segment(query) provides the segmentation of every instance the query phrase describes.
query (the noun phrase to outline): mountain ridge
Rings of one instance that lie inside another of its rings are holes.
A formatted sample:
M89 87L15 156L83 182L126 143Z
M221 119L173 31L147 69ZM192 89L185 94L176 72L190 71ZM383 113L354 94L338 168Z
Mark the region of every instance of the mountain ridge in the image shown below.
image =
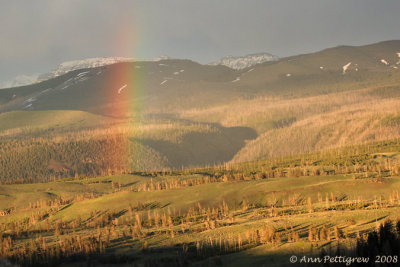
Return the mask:
M86 69L90 69L110 65L118 63L129 62L144 62L151 61L156 62L161 60L170 59L168 56L162 56L149 60L140 59L124 57L100 57L90 58L78 60L73 60L67 61L60 63L57 67L50 71L45 73L32 75L20 75L14 78L13 80L5 82L0 85L0 89L10 88L15 87L24 86L48 80L59 76L75 70Z
M229 67L233 69L238 70L244 69L252 66L266 62L279 60L279 57L276 56L269 53L263 52L261 53L254 53L243 56L231 56L233 55L226 56L217 61L209 63L209 65L223 65Z
M156 58L148 60L125 57L99 57L67 61L60 63L57 67L50 71L45 73L32 75L20 75L9 81L4 82L0 85L0 89L10 88L28 85L48 80L75 70L84 69L88 69L126 62L155 62L163 60L172 59L167 56L161 56ZM238 70L244 69L264 62L280 60L278 57L268 53L253 53L243 56L231 56L233 55L226 56L217 61L207 64L210 65L219 65L226 66L233 69Z
M170 112L184 108L204 107L218 105L223 101L229 102L235 99L262 96L283 96L290 97L312 95L336 91L359 89L365 88L366 84L383 86L383 81L389 85L398 80L400 41L391 41L357 47L343 46L326 49L318 52L283 58L279 60L261 63L246 69L236 70L223 65L203 65L190 60L166 59L147 61L118 62L114 64L101 66L96 62L84 61L80 66L89 66L89 68L70 71L65 71L77 66L76 62L62 64L59 72L54 72L55 78L31 85L0 90L0 112L15 110L75 109L105 114L102 107L119 107L123 100L133 104L138 98L127 99L123 97L127 92L142 91L142 101L148 102L146 107L156 113L166 109ZM119 75L120 72L133 74L128 77L134 77L147 82L139 84ZM126 59L118 59L105 60L108 63ZM89 99L82 99L83 94Z

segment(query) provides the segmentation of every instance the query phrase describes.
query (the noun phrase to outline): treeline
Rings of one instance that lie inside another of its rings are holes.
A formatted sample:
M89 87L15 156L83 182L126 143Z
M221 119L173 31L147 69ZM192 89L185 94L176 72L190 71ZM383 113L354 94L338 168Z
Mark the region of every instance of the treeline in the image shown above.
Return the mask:
M361 263L357 262L350 262L342 261L341 263L325 264L322 266L347 266L351 265L358 266L400 266L400 218L394 221L387 219L382 223L380 223L374 231L367 233L361 234L357 231L356 236L356 242L354 248L350 249L343 247L338 243L336 249L328 245L328 249L324 248L321 252L321 257L328 255L332 258L339 256L344 257L363 258L368 260ZM334 231L336 239L339 240L348 237L339 228L335 227Z
M400 219L394 222L388 218L384 223L379 224L376 230L358 239L356 250L356 255L362 257L369 257L370 259L368 266L375 266L379 265L384 266L396 266L400 265L400 261L399 257L400 251Z
M222 169L247 171L249 172L257 170L257 171L269 168L275 169L278 168L285 168L323 166L327 169L330 167L343 168L354 166L359 168L367 165L371 166L378 163L383 160L387 161L392 160L383 153L390 152L400 152L400 139L397 138L392 140L378 141L365 144L347 146L319 151L311 153L270 158L263 160L234 164L228 164L218 167Z
M89 138L68 138L64 140L56 138L5 139L0 141L0 183L24 183L45 182L68 177L89 177L131 173L142 169L157 168L160 172L140 172L141 175L158 176L167 176L173 174L181 175L199 173L214 178L209 181L202 181L202 183L213 182L223 182L247 180L256 180L269 178L284 177L313 176L341 174L354 174L354 178L376 178L400 174L400 165L398 160L379 152L400 151L400 139L379 142L363 145L346 147L307 154L267 159L262 161L239 164L216 166L209 168L186 170L172 170L163 168L163 159L158 158L155 152L147 151L137 142L132 141L122 134ZM154 188L158 190L169 187L165 184L155 184ZM150 182L147 188L142 188L141 191L153 190ZM173 187L187 186L185 181Z
M129 148L127 139L122 136L111 136L107 138L94 138L78 140L73 140L33 139L24 140L20 139L0 141L0 179L1 183L21 183L44 182L66 177L95 176L122 173L127 170Z

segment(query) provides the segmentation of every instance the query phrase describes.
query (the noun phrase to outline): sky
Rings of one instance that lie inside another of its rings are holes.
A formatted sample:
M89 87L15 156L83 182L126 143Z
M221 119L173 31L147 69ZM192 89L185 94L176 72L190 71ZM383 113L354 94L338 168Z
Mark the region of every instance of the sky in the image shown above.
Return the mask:
M164 55L176 58L186 58L202 63L209 63L227 55L237 56L261 52L267 52L281 57L312 52L339 45L360 45L389 40L400 39L400 1L396 0L210 0L39 0L32 1L13 0L0 0L0 84L17 76L45 73L65 61L95 57L119 56L149 59Z

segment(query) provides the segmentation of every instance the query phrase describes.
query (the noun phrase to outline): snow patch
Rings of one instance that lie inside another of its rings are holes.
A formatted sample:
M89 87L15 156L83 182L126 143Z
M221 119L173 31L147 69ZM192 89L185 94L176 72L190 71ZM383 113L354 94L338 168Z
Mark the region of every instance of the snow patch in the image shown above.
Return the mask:
M161 85L165 84L165 83L169 80L164 80L164 81L159 84Z
M127 84L124 85L118 89L118 94L121 94L122 90L126 88L127 86Z
M82 69L95 68L122 62L134 62L137 60L132 58L114 57L110 57L108 58L92 58L81 60L76 60L64 62L60 64L57 68L47 73L40 75L38 78L39 81L43 81L62 75L71 71ZM99 75L99 73L96 74Z
M90 72L88 71L84 71L86 72L82 72L78 74L77 73L77 77L80 77L85 75Z
M166 55L163 55L159 57L153 59L152 61L157 62L158 61L172 59L170 57Z
M27 105L23 108L26 109L32 106L32 103L31 103Z
M26 100L25 99L24 103L28 103L36 101L36 99L34 98L30 98Z
M289 73L285 75L287 76L285 77L289 77L293 76Z
M179 71L181 72L181 73L185 71L183 69Z
M248 73L254 70L254 68L253 68L249 70L246 72Z
M384 65L389 65L389 64L385 59L381 59L381 63L386 64Z
M398 67L396 66L391 66L395 69L398 69Z
M345 74L347 70L350 66L352 63L353 62L350 62L348 63L342 67L343 69L343 74Z
M81 82L82 82L89 79L88 77L83 77L79 79L77 80Z
M179 72L174 72L174 75L179 75L181 73Z
M168 66L168 65L161 63L157 64L160 66Z
M325 68L322 66L318 67L322 70Z
M218 61L210 63L209 65L223 65L238 70L243 69L259 64L266 62L279 60L280 59L276 56L266 53L259 53L257 54L252 54L240 57L228 56L223 58Z
M236 79L231 82L236 82L240 81L240 77L237 77Z

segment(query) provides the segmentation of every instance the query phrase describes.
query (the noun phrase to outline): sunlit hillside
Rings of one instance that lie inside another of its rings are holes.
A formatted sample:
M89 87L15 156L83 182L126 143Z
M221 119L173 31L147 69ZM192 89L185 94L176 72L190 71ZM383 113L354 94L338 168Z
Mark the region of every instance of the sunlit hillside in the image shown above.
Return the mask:
M320 152L203 169L178 171L137 173L121 175L109 175L92 178L71 178L43 183L1 185L0 190L0 230L1 236L0 255L7 260L26 266L81 266L89 264L97 266L133 266L253 266L268 262L277 266L293 266L288 257L306 255L312 256L324 254L366 257L373 257L388 250L397 251L400 203L399 195L400 185L400 147L398 139L359 146L351 146ZM375 244L371 240L377 235L381 240ZM367 246L377 247L372 255ZM393 243L385 245L386 239Z
M166 170L210 166L233 162L242 162L314 151L346 145L399 138L400 88L399 58L397 54L398 40L360 47L337 47L310 54L291 57L261 64L242 70L234 70L224 66L203 65L187 60L169 60L121 63L91 69L77 70L37 84L22 87L0 90L0 132L3 152L0 157L4 167L0 170L2 181L10 181L14 179L34 181L74 176L90 176L151 170ZM28 152L35 156L26 157Z

